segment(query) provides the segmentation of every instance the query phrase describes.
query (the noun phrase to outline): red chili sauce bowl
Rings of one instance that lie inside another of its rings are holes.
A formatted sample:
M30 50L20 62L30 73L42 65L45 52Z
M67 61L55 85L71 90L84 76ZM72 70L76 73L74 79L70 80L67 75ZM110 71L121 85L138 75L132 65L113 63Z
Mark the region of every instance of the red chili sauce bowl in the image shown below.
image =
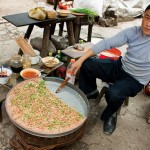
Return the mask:
M21 77L25 79L28 79L40 77L41 75L40 71L36 69L30 68L25 68L27 69L23 69L20 73Z

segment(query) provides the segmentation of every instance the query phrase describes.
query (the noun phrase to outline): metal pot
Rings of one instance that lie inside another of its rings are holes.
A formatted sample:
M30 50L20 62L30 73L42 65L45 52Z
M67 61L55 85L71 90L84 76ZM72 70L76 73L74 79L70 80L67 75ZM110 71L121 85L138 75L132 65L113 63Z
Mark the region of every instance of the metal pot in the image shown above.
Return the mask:
M86 97L80 89L79 89L75 86L69 83L57 94L55 92L56 90L59 86L64 80L57 78L47 77L45 78L44 79L46 83L46 87L47 85L48 89L50 89L52 93L54 93L60 98L67 104L72 107L73 107L79 112L87 118L89 114L89 105L88 101ZM6 110L10 119L13 123L16 126L23 131L29 134L40 137L51 138L65 136L70 134L74 132L80 128L84 123L81 125L77 127L72 130L66 132L55 134L40 134L32 131L28 129L23 128L23 127L15 122L10 115L8 110L9 110L8 104L9 98L9 94L10 96L11 91L13 91L13 87L8 94L5 102ZM20 82L19 84L21 84Z

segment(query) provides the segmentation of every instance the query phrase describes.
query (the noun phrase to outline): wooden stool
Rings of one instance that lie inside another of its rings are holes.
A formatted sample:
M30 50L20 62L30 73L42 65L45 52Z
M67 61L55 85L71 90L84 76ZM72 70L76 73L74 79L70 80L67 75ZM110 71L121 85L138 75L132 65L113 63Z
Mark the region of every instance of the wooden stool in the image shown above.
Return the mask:
M106 91L108 88L112 83L106 83L105 81L105 84L102 88L98 97L97 96L97 100L99 100L100 101L104 95ZM127 97L124 101L123 106L128 106L129 104L129 97ZM121 107L118 111L118 115L120 113Z
M75 13L71 13L76 16L76 18L74 22L74 31L75 43L79 43L80 36L81 26L84 25L88 25L88 34L86 43L87 42L91 42L92 33L92 29L94 24L94 21L89 20L89 19L88 15L80 13L77 13L73 12ZM64 22L61 22L59 25L59 36L62 36L64 26ZM60 0L55 0L54 3L54 10L58 9L57 8L58 2ZM51 35L54 34L56 24L52 26Z
M85 42L91 42L92 33L92 29L94 24L94 21L90 21L87 15L82 14L78 13L74 13L72 14L76 16L76 20L75 18L73 26L74 26L74 31L75 43L79 43L80 38L81 26L84 25L88 25L88 30L87 41ZM62 36L64 26L64 22L63 21L60 25L59 23L59 36Z
M74 33L73 28L73 23L76 18L76 16L70 14L69 16L63 18L58 16L58 17L53 19L37 20L33 19L28 17L28 12L24 13L21 13L12 15L4 16L2 17L5 19L9 22L16 26L16 27L27 26L28 24L28 28L24 36L25 39L29 39L32 32L33 28L35 25L41 28L44 28L43 33L42 47L41 52L41 56L43 57L47 56L48 51L48 47L49 47L48 43L51 33L51 28L53 31L52 27L57 23L66 22L67 26L67 31L68 35L69 45L74 45L75 43ZM19 50L19 54L22 54L22 52L23 51Z
M84 25L88 25L88 29L87 42L91 42L92 33L92 29L94 24L94 21L90 21L87 15L82 14L78 13L73 13L76 17L74 24L74 30L75 42L78 43L79 43L80 36L81 26Z

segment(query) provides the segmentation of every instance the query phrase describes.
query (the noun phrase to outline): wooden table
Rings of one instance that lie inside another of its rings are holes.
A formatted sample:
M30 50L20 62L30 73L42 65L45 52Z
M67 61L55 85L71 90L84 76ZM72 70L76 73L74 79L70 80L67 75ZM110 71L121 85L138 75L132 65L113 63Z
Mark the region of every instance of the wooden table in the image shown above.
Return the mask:
M48 50L48 43L50 36L50 27L56 24L56 23L65 22L66 22L68 35L69 45L74 45L75 43L74 33L73 28L73 22L76 18L77 17L71 14L69 16L65 17L61 17L57 16L58 17L53 19L49 19L41 20L43 21L33 19L29 17L27 12L24 13L15 14L11 15L4 16L1 18L3 18L17 27L25 26L29 25L28 26L27 30L24 36L25 39L29 39L30 36L32 32L34 25L35 25L41 28L44 28L43 35L42 48L41 52L41 56L43 57L47 56Z

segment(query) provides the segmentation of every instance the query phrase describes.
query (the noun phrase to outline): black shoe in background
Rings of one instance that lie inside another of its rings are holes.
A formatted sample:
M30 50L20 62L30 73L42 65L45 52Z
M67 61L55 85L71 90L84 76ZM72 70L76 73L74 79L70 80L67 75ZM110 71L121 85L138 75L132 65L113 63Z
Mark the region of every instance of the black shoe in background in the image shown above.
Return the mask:
M108 135L111 135L114 131L116 129L117 117L117 113L115 113L115 114L111 116L108 120L104 121L103 132Z

